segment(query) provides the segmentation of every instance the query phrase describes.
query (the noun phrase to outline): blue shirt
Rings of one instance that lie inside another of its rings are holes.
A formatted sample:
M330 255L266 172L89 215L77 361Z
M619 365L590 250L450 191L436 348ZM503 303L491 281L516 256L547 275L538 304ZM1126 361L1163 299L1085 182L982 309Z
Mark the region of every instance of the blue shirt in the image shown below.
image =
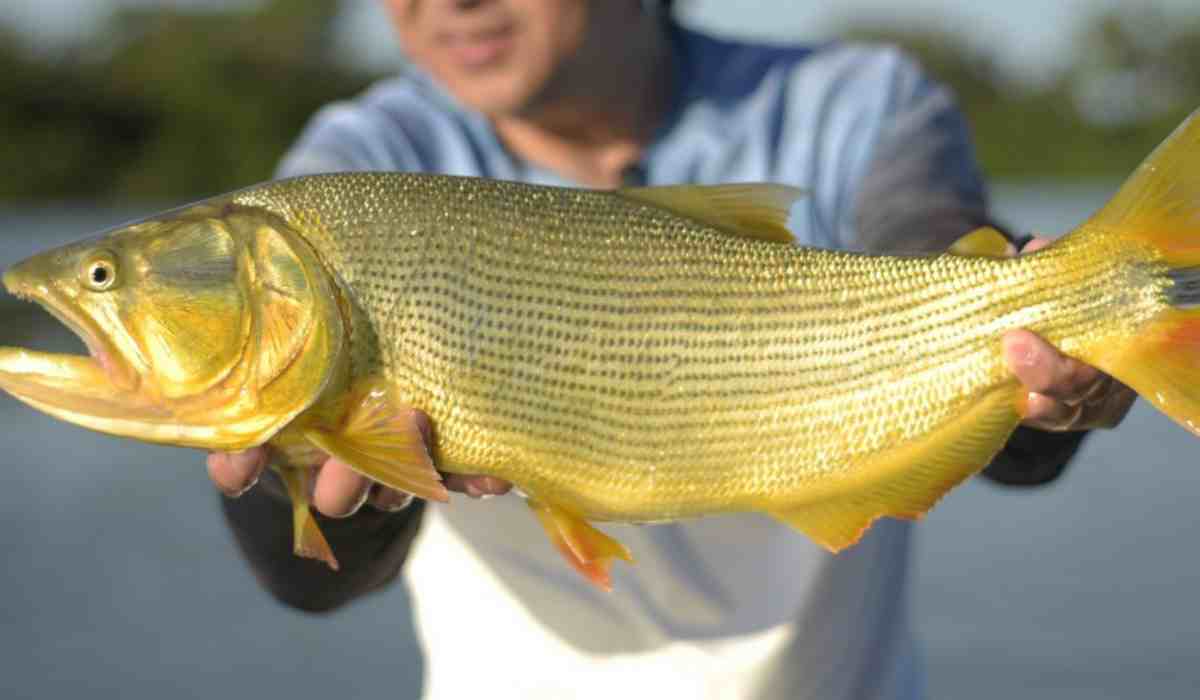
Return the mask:
M489 697L610 697L624 689L643 696L653 687L673 697L916 698L922 691L905 602L911 527L896 521L880 521L857 547L833 558L790 529L753 513L657 526L604 526L636 554L637 567L614 567L614 594L599 593L566 568L519 500L511 496L432 509L406 571L427 659L426 697L459 697L486 692ZM950 95L899 50L876 46L768 47L719 40L673 28L675 78L669 114L631 174L641 185L769 181L798 185L810 191L792 210L791 226L800 244L849 249L909 251L940 249L985 220L985 193L964 122ZM560 175L521 161L505 149L485 117L462 107L425 76L411 73L380 83L358 99L322 109L281 164L280 176L348 170L427 171L569 185Z

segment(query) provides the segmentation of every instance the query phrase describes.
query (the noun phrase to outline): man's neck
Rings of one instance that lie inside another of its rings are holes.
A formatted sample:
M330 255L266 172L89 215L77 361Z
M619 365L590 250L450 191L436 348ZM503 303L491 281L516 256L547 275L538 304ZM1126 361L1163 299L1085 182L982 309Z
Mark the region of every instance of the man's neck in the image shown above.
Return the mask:
M524 114L495 117L492 121L499 137L516 156L590 187L611 188L621 186L630 168L637 164L644 150L669 110L673 73L669 40L654 18L648 18L613 61L584 80L576 80L558 96ZM588 91L581 91L578 85L588 85Z

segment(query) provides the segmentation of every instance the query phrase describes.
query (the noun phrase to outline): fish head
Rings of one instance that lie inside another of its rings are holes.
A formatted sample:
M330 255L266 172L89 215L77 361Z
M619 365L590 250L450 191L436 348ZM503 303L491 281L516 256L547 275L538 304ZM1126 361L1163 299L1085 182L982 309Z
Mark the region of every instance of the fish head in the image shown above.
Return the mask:
M287 223L264 210L225 203L197 205L120 228L99 237L36 255L6 270L2 279L7 290L15 296L38 303L82 339L88 355L64 355L17 348L0 348L0 387L36 408L66 421L103 432L155 442L218 449L239 449L263 442L316 400L343 356L343 314L337 286L310 246Z

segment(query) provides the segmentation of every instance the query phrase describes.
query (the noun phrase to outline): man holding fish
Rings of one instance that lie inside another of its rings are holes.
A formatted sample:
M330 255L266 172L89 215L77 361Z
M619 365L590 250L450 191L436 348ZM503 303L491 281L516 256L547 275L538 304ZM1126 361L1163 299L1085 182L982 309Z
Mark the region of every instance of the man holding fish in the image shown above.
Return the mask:
M716 40L675 26L662 3L622 0L388 0L403 47L419 72L383 82L358 100L322 110L282 163L279 176L349 170L427 171L596 188L684 183L779 182L807 188L788 221L798 243L813 246L880 251L935 251L988 222L984 189L962 117L946 92L896 49L836 44L817 48L770 48ZM618 574L618 593L608 595L558 571L555 555L514 497L430 509L331 458L319 469L311 497L342 571L292 557L283 487L265 478L266 449L208 457L210 476L227 496L226 515L262 583L288 604L311 610L330 609L393 580L403 568L413 591L418 631L427 649L427 697L464 697L468 693L522 697L600 697L615 692L692 697L917 698L923 691L904 600L912 527L901 521L880 522L855 548L833 557L783 525L756 515L729 516L650 527L613 526L640 561ZM1088 428L1115 426L1135 395L1108 375L1063 355L1031 332L1012 331L1003 338L1007 364L1029 392L1022 426L986 472L1003 483L1042 483L1056 477ZM446 487L476 498L507 493L509 484L492 476L446 475Z

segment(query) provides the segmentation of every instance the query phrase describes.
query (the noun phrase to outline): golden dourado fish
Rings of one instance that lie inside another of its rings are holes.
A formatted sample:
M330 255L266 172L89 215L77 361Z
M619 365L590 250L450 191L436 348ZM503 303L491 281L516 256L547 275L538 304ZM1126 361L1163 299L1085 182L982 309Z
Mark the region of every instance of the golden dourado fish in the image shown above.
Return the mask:
M1193 116L1150 156L1105 208L1055 244L1029 256L1006 257L1003 236L984 228L944 254L903 258L796 247L784 224L798 190L767 184L588 191L458 177L391 173L332 174L266 183L157 216L24 261L3 274L9 292L41 304L84 339L88 357L0 349L0 387L35 408L86 428L151 442L227 451L268 444L293 500L296 553L337 564L308 509L310 469L330 453L372 479L429 500L448 499L437 471L493 475L516 484L562 554L590 580L607 587L612 559L632 556L588 521L658 522L737 511L759 511L790 524L833 551L849 546L879 517L916 518L994 456L1022 417L1024 392L1001 358L1001 334L1028 328L1073 356L1109 372L1194 433L1200 420L1200 117ZM429 414L435 432L428 455L413 410Z

